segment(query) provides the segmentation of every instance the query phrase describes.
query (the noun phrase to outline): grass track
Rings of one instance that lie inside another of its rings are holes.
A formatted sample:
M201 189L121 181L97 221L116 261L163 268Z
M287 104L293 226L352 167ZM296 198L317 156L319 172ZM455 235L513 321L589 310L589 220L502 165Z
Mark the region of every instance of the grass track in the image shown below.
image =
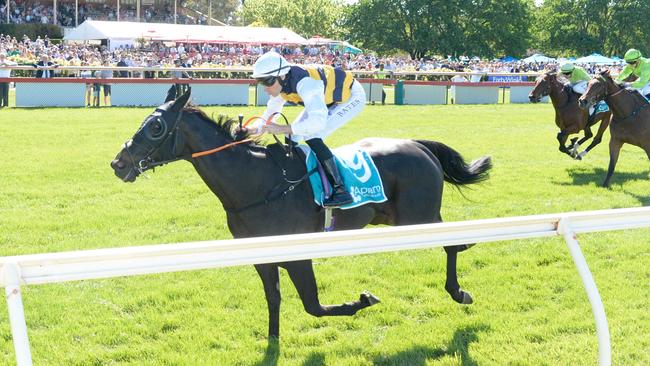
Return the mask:
M315 265L322 303L338 303L356 298L361 290L370 289L384 301L352 318L313 318L305 313L287 275L282 275L283 299L280 347L266 347L266 306L260 281L252 266L23 288L27 320L35 365L254 365L589 365L597 363L597 342L590 306L565 245L560 238L482 244L459 255L460 284L474 295L477 303L468 307L453 304L444 290L444 253L439 249L317 260ZM13 109L0 111L0 148L4 155L0 188L0 255L8 255L229 238L222 208L187 162L166 166L132 185L117 180L107 164L151 109ZM461 194L447 186L441 211L446 221L648 205L650 201L647 158L639 148L624 146L610 190L599 188L607 163L607 138L582 162L572 161L557 151L551 106L547 105L514 105L452 106L371 106L328 141L334 147L368 136L426 138L441 141L460 151L468 160L492 154L495 166L490 180ZM650 317L647 310L650 299L650 229L580 235L581 244L602 295L609 320L615 365L650 365ZM14 357L5 305L0 309L0 364L12 364ZM249 115L261 112L261 108L207 108L208 112ZM288 108L289 115L296 116L298 109Z

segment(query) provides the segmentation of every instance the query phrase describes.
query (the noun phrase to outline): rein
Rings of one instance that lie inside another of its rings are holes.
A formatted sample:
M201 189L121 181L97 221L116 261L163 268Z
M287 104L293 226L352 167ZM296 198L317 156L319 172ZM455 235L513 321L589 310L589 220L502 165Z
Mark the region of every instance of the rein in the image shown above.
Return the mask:
M641 111L647 108L650 104L648 103L644 103L640 104L635 101L635 105L636 107L630 114L626 116L621 119L617 119L618 122L623 122L638 115ZM616 96L627 89L619 86L619 90L609 95L605 90L605 95L604 99L606 100ZM607 81L601 74L599 78L603 83L607 84ZM634 96L631 97L635 98Z
M154 161L149 157L163 147L174 134L178 137L182 112L180 112L172 127L158 146L152 146L147 140L146 144L150 146L145 158L139 161L136 165L136 169L142 174L148 169L150 169L183 159L197 158L213 154L238 145L254 141L254 138L248 138L243 140L231 142L216 148L177 156L171 159L159 161ZM317 168L308 171L296 180L292 180L288 178L286 169L280 165L276 159L272 159L281 169L283 176L283 182L279 183L270 190L262 199L242 207L236 208L224 207L225 210L232 213L240 213L244 211L258 206L267 204L283 197L294 190L299 185L308 180L309 176L317 172ZM261 119L268 125L274 116L278 115L282 116L288 125L288 119L280 112L276 112L270 116L268 120L264 120L262 117L256 116L249 118L243 125L244 127L254 120ZM292 157L292 147L289 145L289 153L280 142L275 135L273 135L279 145L285 149L286 156ZM127 142L124 147L131 160L135 161L130 151ZM167 126L167 122L162 115L157 117ZM284 184L289 184L283 189L279 190Z

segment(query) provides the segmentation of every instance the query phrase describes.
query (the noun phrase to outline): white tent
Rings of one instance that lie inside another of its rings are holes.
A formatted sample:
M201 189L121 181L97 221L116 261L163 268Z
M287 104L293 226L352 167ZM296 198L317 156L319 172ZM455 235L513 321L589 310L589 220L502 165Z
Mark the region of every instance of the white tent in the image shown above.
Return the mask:
M120 22L108 21L94 21L88 20L64 35L64 40L103 40L128 41L133 41L137 39L146 39L166 41L189 42L234 43L279 44L304 44L307 40L287 28L250 27L216 26L169 24L155 23Z
M591 54L591 55L579 58L575 60L575 62L580 63L584 63L605 64L615 64L616 60L603 56L597 53L596 53Z
M533 55L528 57L521 60L522 62L527 63L544 63L551 62L555 61L555 59L539 54L535 54Z

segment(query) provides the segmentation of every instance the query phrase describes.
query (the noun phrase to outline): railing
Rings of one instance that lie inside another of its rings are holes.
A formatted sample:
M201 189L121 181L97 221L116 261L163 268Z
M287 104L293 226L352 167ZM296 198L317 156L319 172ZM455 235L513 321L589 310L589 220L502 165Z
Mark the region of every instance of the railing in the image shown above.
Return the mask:
M562 235L565 240L581 277L594 313L599 347L599 362L601 366L611 365L611 351L609 331L603 304L576 237L580 233L650 227L650 207L565 213L408 226L242 239L185 243L5 257L0 257L0 284L5 287L9 316L17 362L19 366L32 364L20 286L81 280L225 267L238 265L279 262L404 250Z

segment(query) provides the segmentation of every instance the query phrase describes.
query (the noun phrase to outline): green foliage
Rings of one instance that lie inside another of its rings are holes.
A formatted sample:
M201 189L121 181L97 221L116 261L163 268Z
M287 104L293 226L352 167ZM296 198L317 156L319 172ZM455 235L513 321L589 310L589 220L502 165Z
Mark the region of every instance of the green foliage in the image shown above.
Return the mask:
M286 27L303 36L308 38L315 35L336 38L341 34L340 25L344 9L338 0L247 0L240 10L239 16L246 25L268 26L273 27Z
M18 40L22 40L23 35L26 35L32 39L36 39L38 36L43 37L47 35L50 39L61 39L63 35L60 27L49 24L31 23L29 24L0 24L0 34L10 35L17 38Z
M575 55L586 55L596 51L606 55L622 55L627 49L632 47L640 49L646 53L650 51L650 34L645 31L647 24L647 15L650 10L650 2L642 0L546 0L536 12L535 32L536 36L536 48L552 55L562 56Z
M445 55L473 55L489 57L511 54L520 54L524 52L530 37L528 30L532 21L529 4L521 0L496 1L492 0L417 0L405 2L398 0L362 0L348 9L345 26L349 37L364 47L376 50L381 53L390 53L398 50L405 51L415 58L438 54Z
M352 317L316 318L306 314L285 271L281 271L282 305L280 346L266 343L267 313L261 282L252 266L23 287L22 293L35 365L526 365L581 365L598 363L598 345L590 305L564 242L558 237L479 244L458 256L459 283L474 296L476 303L467 307L454 303L444 291L445 257L442 249L422 250L314 260L321 301L328 304L354 300L364 288L380 296L383 302ZM162 167L129 185L116 178L108 163L153 108L59 109L0 109L0 141L3 154L0 190L0 256L230 238L223 208L188 162L179 162ZM368 106L360 115L327 140L333 148L368 136L434 139L455 148L469 160L490 154L495 164L489 181L460 193L446 185L442 204L442 216L448 221L650 205L648 159L643 150L625 145L610 190L598 186L608 165L607 138L582 161L574 161L557 151L552 107L547 104L530 105L436 106ZM615 365L650 365L650 319L648 315L650 272L649 229L578 235L607 310ZM14 365L14 354L5 301L0 304L0 365ZM206 113L259 115L263 108L206 108ZM285 108L291 120L301 108Z

